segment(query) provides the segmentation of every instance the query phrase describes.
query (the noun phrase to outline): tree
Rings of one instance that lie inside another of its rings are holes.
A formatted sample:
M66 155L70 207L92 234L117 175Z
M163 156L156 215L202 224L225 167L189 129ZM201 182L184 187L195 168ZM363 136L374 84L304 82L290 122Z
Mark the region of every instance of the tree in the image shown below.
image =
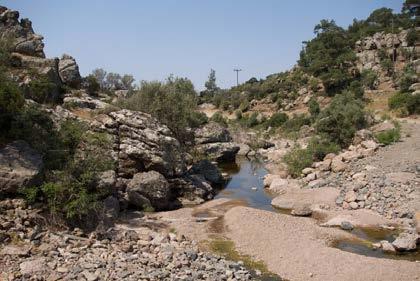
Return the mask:
M100 85L97 80L95 76L92 74L86 77L87 88L87 92L89 95L96 96L98 91L100 90Z
M342 28L336 25L335 21L322 20L319 24L315 26L314 31L316 37L309 42L305 42L306 46L300 55L299 65L307 72L312 75L321 79L324 85L327 94L332 96L339 92L347 86L353 78L351 72L351 68L354 64L356 57L352 49L352 44L347 32Z
M392 9L386 8L381 8L373 11L367 19L367 22L375 25L379 25L381 27L387 27L391 26L392 21L394 18L394 16L392 12Z
M95 77L97 82L98 82L101 88L104 89L105 87L105 79L107 75L107 73L104 69L100 68L98 68L92 71L93 78L94 77Z
M135 80L133 76L128 74L126 74L122 76L121 81L123 89L128 90L132 90L133 88L133 84Z
M207 93L212 95L216 93L219 89L217 86L216 81L216 75L215 70L211 69L210 72L208 79L209 80L205 82L205 85Z
M106 87L104 88L110 89L117 90L122 88L121 78L120 74L111 72L106 75Z
M413 17L414 16L420 16L420 10L419 6L420 6L419 0L406 0L403 4L401 13L402 12L408 14Z

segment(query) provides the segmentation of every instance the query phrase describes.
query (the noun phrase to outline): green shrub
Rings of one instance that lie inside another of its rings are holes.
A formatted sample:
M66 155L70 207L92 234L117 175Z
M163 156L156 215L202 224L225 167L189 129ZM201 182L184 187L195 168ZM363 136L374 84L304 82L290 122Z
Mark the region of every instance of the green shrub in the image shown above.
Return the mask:
M403 72L400 78L399 77L398 85L400 89L401 92L408 92L411 85L417 82L417 77L418 77L414 70L410 67L406 67Z
M282 126L288 119L288 115L282 112L276 112L278 113L274 113L269 119L267 119L265 123L266 127L271 127L276 128Z
M246 121L245 125L250 128L258 125L259 123L258 118L258 114L257 112L253 112L249 117L245 119Z
M143 81L138 90L134 91L132 96L128 98L119 100L117 104L120 107L149 113L161 122L169 127L181 143L187 143L191 138L191 132L187 129L201 123L197 122L195 110L197 106L197 94L191 81L185 78L175 78L171 76L164 82L155 81L151 82ZM215 97L219 95L216 93Z
M401 136L400 133L400 129L398 128L394 128L396 129L393 129L377 133L378 134L375 134L376 139L382 144L387 145L394 143L399 141Z
M312 153L313 159L318 161L322 161L327 154L332 153L336 153L340 150L340 146L333 142L328 139L328 138L320 136L314 136L310 141L307 149Z
M8 80L0 73L0 130L2 133L0 138L0 142L8 138L10 131L12 127L12 123L15 118L21 111L23 107L25 102L22 94L20 90L16 84Z
M315 124L316 131L321 135L323 135L331 141L336 143L343 147L350 143L356 131L363 128L366 124L365 114L363 108L363 104L360 100L355 98L351 93L346 92L335 96L328 107L321 112Z
M92 75L87 76L86 79L87 87L86 89L88 94L92 96L97 96L98 92L100 89L101 88L100 85L97 80L95 76L91 74Z
M366 69L362 71L361 75L362 79L362 83L367 89L371 89L371 90L375 89L377 80L378 79L377 74L373 71L369 69Z
M418 31L417 33L416 29L413 28L408 31L406 39L408 46L414 46L418 40Z
M407 93L397 92L397 93L390 97L388 101L388 105L391 110L399 110L402 116L403 115L420 114L420 95L412 95L411 93Z
M236 109L235 114L237 120L241 120L243 116L242 113L242 111L238 110L237 111Z
M311 124L311 122L310 118L309 118L303 114L299 115L296 115L289 119L284 123L282 127L285 132L288 133L295 132L299 131L302 126Z
M313 162L313 157L312 152L308 149L304 149L297 147L295 147L289 152L285 155L283 159L287 165L288 169L289 172L292 177L298 177L300 176L303 169L307 167L310 167Z
M347 89L350 92L356 97L354 98L362 99L364 95L364 92L361 81L355 80L353 81L352 81Z
M313 97L311 97L308 103L309 111L311 117L315 117L319 115L320 111L321 111L320 106L316 99Z
M54 97L54 91L57 91L56 85L50 81L48 77L43 75L38 75L40 76L30 81L28 85L27 96L29 98L39 103L44 103L53 101L54 102L55 102Z
M222 113L218 111L219 112L214 113L210 119L212 121L220 124L221 125L226 127L227 126L227 122L225 118L223 117Z
M190 126L194 128L201 126L207 123L208 123L208 118L205 113L194 111L188 116L188 120L187 121Z

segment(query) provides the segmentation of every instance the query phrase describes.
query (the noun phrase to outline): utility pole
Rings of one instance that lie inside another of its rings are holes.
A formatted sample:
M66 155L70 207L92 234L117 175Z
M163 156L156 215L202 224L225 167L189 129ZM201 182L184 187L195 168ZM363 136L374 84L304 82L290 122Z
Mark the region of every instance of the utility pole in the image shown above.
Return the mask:
M236 73L237 78L236 76L237 79L237 87L239 84L239 72L243 70L241 69L234 69L233 71L237 72Z

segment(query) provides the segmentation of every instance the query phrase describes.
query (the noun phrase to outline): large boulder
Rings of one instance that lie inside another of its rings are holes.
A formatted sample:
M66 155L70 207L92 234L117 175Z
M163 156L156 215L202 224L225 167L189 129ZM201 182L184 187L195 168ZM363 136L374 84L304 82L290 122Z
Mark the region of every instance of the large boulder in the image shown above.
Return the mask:
M128 199L131 204L137 207L143 208L147 207L148 203L150 202L150 206L156 210L160 210L169 209L170 207L172 196L171 189L169 184L163 175L155 171L148 171L150 172L139 173L135 174L132 180L128 183L127 190Z
M211 159L213 159L219 162L231 162L235 161L236 154L237 154L240 148L237 144L230 142L219 142L215 143L208 143L195 146L199 153L205 155Z
M190 170L191 175L192 174L198 174L202 175L205 179L206 180L213 184L222 184L224 180L219 170L216 165L215 165L208 160L202 160L198 162L193 164Z
M404 232L399 235L392 243L392 244L398 252L399 251L410 251L415 250L419 241L420 237L418 234L414 233L406 233Z
M118 142L115 144L118 151L118 177L130 178L139 172L150 171L154 170L160 173L166 177L174 177L183 175L186 171L186 165L180 144L169 129L150 116L149 114L127 110L121 110L108 114L113 119L103 118L97 121L112 133L117 135Z
M226 142L230 142L231 138L229 132L226 128L215 122L210 122L205 125L195 130L194 134L195 136L195 140L196 144L205 144L209 143Z
M43 167L42 157L38 152L34 150L24 141L16 141L7 145L0 150L0 193L16 193L19 188L29 186L38 182L38 180Z
M193 174L195 175L188 175L184 177L180 178L170 179L169 181L172 187L172 189L176 195L179 206L183 206L194 205L202 203L206 200L212 199L214 195L214 190L209 182L201 175Z
M60 60L59 59L58 69L60 77L63 83L71 87L76 88L80 87L81 81L81 77L79 72L79 68L77 64L75 59L71 56L64 54Z

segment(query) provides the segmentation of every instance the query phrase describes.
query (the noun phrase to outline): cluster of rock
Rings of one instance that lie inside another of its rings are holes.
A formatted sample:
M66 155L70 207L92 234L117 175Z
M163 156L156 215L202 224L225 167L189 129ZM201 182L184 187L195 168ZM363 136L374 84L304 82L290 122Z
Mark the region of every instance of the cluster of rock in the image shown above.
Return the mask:
M72 231L57 231L53 232L44 227L36 209L27 209L23 200L0 200L0 243L5 244L0 250L0 280L85 280L89 281L102 280L252 280L250 272L244 268L242 263L232 262L220 257L199 251L195 242L187 240L184 236L161 232L157 232L146 227L142 227L135 230L127 230L121 227L110 229L106 232L95 232L86 237L79 228Z
M412 251L416 250L417 246L420 242L420 235L414 232L403 232L392 242L385 240L373 244L373 248L378 249L382 249L384 252L389 253L403 252Z
M49 98L53 100L60 99L60 88L63 84L72 87L79 87L81 82L81 77L79 72L79 68L74 58L68 55L64 55L60 58L54 58L50 59L45 57L43 39L43 37L34 33L30 19L23 19L19 20L19 12L8 9L0 5L0 40L7 40L11 45L12 53L11 55L12 65L20 70L13 73L15 79L23 86L28 85L33 78L33 70L36 70L37 75L45 75L56 87Z
M401 69L420 54L420 46L415 45L413 46L408 46L407 38L408 30L403 30L396 34L381 32L376 33L372 36L366 37L356 42L355 45L356 55L358 59L357 62L357 66L360 71L368 69L380 74L378 83L385 82L391 82L391 77L382 69L380 51L384 51L388 58L395 62L398 68ZM416 72L420 73L420 60L411 62L416 67Z
M199 154L205 155L207 157L211 159L219 162L223 162L234 161L236 155L240 149L238 145L232 142L232 139L227 128L226 128L215 122L209 122L209 123L195 130L194 134L195 136L195 148Z

